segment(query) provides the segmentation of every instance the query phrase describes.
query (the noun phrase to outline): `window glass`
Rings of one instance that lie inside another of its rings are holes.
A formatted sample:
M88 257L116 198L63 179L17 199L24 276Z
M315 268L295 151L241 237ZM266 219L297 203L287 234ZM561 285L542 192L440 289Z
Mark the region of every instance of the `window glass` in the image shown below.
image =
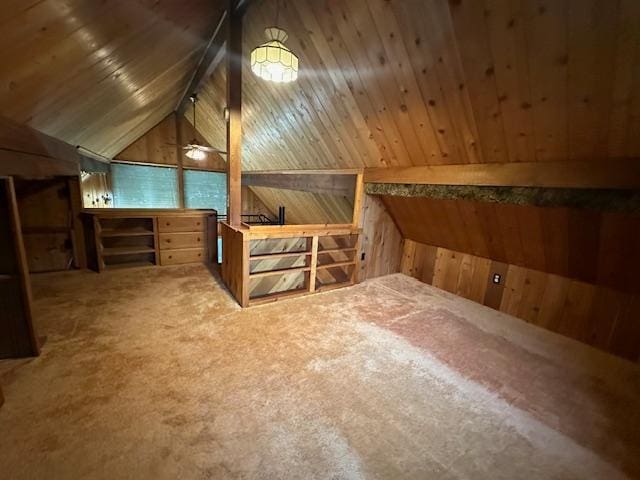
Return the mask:
M221 215L226 214L227 206L227 192L226 175L225 173L190 170L184 170L184 177L185 201L185 208L214 209Z
M112 186L114 207L119 208L178 208L179 204L177 192L177 172L175 168L111 163Z

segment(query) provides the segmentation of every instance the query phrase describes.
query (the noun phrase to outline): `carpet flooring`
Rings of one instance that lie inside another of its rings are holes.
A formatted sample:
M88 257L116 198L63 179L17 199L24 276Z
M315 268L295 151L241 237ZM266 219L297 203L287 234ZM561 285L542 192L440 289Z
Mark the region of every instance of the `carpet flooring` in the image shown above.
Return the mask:
M353 287L242 310L203 265L108 272L100 275L83 271L34 277L38 334L47 338L40 358L0 362L0 379L7 403L0 409L0 479L17 479L589 479L640 478L640 370L638 366L447 293L400 274L373 279Z

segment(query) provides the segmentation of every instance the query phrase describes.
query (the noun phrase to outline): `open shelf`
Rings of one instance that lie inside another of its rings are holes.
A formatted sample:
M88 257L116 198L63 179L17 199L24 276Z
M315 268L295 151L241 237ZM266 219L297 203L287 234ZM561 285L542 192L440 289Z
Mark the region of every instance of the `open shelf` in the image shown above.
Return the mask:
M142 246L120 246L118 247L107 247L103 248L102 253L102 257L125 255L140 254L151 253L155 253L155 248Z
M343 282L339 282L321 285L316 286L316 292L323 292L341 288L348 286L353 285L353 282L349 281L345 281Z
M357 248L353 247L347 247L343 248L318 249L318 255L324 254L339 253L355 252Z
M146 236L153 236L155 231L142 227L133 227L135 228L121 229L103 229L101 233L101 237L123 237Z
M150 267L155 266L155 263L151 261L139 261L137 262L129 262L125 263L109 264L105 265L106 270L116 270L132 268L137 268Z
M319 265L315 268L319 269L334 268L339 267L350 266L355 265L356 261L346 261L342 262L337 262Z
M269 276L274 275L279 275L293 273L305 272L310 271L311 267L305 266L303 267L296 267L271 270L264 271L252 273L248 276L251 278L257 278Z
M273 293L268 294L249 299L249 305L254 306L274 302L280 300L304 295L309 294L309 290L306 288L299 288L294 290L290 290Z
M282 258L298 257L303 256L309 256L313 253L306 251L302 251L300 252L278 252L265 254L255 255L250 255L250 260L266 260Z

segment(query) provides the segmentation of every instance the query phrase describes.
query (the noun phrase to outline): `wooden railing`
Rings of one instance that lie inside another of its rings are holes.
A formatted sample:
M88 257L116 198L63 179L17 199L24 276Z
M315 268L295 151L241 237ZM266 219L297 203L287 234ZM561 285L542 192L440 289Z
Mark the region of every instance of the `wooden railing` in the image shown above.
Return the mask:
M242 225L236 228L222 222L221 229L223 254L222 265L222 279L242 307L257 305L282 299L351 285L356 282L359 263L360 230L351 224L337 225L292 225L272 226Z

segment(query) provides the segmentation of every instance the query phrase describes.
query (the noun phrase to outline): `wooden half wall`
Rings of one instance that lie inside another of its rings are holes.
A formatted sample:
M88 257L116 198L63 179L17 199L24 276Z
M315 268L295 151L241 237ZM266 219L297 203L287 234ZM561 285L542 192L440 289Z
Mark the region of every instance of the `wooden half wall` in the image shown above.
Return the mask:
M405 240L401 268L402 272L434 286L511 315L538 326L558 333L636 362L640 360L640 293L633 294L525 267L500 262L474 255L416 242L411 240ZM500 275L499 283L494 283L494 275Z

